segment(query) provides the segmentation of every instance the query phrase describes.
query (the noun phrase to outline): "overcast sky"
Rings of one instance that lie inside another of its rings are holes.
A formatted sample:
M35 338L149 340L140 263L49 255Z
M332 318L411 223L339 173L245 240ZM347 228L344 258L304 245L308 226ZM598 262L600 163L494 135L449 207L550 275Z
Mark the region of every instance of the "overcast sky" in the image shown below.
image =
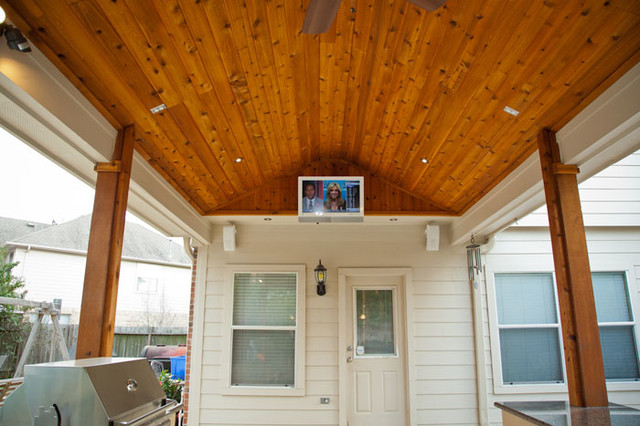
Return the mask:
M28 146L0 127L0 217L4 217L46 223L63 223L93 212L94 189L90 187ZM130 213L127 213L127 221L138 223L154 229Z

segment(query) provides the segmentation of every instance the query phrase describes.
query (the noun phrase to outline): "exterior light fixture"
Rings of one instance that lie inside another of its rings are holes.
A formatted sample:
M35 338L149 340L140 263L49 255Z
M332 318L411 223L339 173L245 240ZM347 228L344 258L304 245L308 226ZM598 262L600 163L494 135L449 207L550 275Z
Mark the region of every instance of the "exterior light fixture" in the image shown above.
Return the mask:
M473 235L472 235L470 240L471 244L466 246L469 277L469 281L473 283L474 288L478 288L479 275L482 271L481 252L479 244L476 244Z
M7 44L10 49L19 51L25 53L32 52L29 42L20 31L18 28L16 28L9 24L2 24L0 27L0 35L4 35L7 41Z
M315 278L317 285L317 295L322 296L326 294L326 289L325 285L326 279L326 273L327 269L322 264L320 259L318 264L314 271L315 273Z

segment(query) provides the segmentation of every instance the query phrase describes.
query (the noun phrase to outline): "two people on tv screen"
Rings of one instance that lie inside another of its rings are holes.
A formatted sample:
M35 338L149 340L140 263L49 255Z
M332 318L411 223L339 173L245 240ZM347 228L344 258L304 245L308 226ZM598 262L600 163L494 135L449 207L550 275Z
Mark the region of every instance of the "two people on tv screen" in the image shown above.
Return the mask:
M346 211L346 203L342 196L342 190L337 182L333 182L328 184L324 201L317 197L316 183L307 180L304 185L303 212L337 211Z

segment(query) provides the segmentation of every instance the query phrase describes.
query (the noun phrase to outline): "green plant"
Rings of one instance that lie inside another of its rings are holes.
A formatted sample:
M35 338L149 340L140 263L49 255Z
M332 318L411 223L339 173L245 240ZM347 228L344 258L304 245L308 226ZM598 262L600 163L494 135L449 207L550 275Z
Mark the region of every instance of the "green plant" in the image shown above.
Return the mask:
M9 366L13 366L18 356L19 345L22 343L24 331L28 326L23 314L24 308L11 305L0 305L0 354L5 354L10 355ZM13 275L13 269L19 264L16 262L7 262L7 249L4 247L0 247L0 296L6 297L23 299L26 293L23 289L25 284L23 280ZM8 377L12 376L13 370L7 370L7 365L0 378L5 378L4 375L9 374Z
M185 383L181 380L172 378L170 372L166 370L162 370L159 376L159 379L167 398L172 399L178 402L181 402L182 390Z

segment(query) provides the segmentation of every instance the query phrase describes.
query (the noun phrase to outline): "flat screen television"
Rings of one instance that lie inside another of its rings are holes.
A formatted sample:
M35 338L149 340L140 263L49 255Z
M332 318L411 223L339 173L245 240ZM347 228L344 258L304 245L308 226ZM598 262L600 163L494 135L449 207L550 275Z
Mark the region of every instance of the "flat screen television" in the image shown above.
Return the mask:
M364 217L364 178L360 176L305 176L298 178L298 216L300 222L362 222Z

